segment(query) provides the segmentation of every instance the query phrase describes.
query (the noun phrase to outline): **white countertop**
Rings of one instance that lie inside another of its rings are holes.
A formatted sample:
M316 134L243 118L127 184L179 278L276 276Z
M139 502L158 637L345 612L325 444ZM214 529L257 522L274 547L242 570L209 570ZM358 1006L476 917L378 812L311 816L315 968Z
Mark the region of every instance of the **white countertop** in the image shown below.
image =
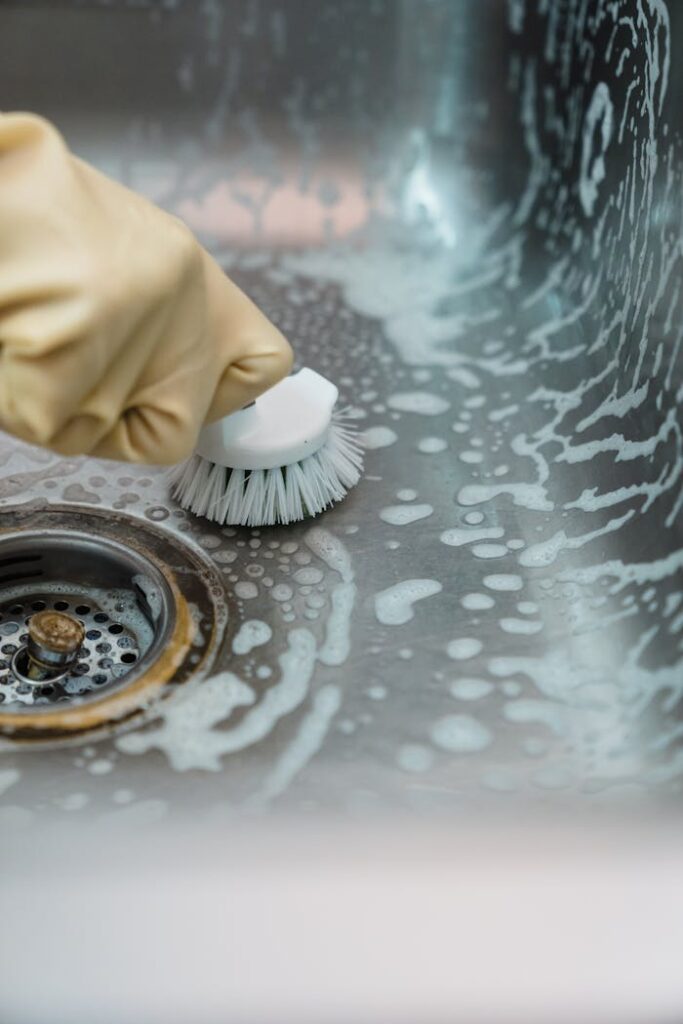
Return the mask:
M0 1016L4 1024L233 1024L359 1024L462 1022L469 1024L577 1024L656 1024L680 1021L683 1010L683 873L680 868L681 833L652 822L638 829L632 821L606 827L526 824L515 830L481 826L460 834L447 827L405 825L316 825L273 821L202 833L201 846L189 831L66 833L45 836L45 845L4 840L1 892Z

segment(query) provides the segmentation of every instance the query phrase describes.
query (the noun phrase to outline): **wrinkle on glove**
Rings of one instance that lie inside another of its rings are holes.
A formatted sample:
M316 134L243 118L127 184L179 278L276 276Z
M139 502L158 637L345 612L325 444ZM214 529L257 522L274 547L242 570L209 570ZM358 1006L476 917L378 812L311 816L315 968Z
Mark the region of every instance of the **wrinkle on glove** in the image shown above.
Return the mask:
M183 224L70 154L58 132L44 120L29 114L0 115L0 427L22 439L68 455L85 454L133 462L175 464L192 453L201 427L244 406L287 374L291 366L291 350L282 335L220 269Z

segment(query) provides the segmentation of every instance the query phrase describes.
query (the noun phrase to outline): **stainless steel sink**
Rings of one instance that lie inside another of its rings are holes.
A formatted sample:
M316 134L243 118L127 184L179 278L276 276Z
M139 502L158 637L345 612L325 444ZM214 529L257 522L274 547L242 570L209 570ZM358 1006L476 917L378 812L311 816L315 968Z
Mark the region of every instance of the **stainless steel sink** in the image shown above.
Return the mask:
M255 810L349 820L379 813L468 825L484 811L504 828L511 816L643 812L644 807L678 813L683 769L683 138L683 74L674 54L683 39L683 10L675 0L499 0L200 0L27 1L0 7L0 83L3 109L31 109L54 120L79 154L188 221L225 267L290 337L299 360L335 380L367 442L366 477L345 502L316 521L284 529L231 531L195 520L173 506L163 473L90 461L64 461L3 438L0 519L52 503L127 513L189 543L223 582L227 624L222 648L209 669L98 744L49 750L4 737L6 827L30 833L48 823L151 821L219 829Z

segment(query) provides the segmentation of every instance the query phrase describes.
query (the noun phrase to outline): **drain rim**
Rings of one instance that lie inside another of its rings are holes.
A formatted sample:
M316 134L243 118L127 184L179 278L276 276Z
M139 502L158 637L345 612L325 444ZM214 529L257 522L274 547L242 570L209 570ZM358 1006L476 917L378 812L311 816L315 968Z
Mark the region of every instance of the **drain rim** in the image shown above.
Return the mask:
M226 596L222 581L200 552L167 530L134 516L104 510L65 505L38 508L34 505L3 509L0 515L0 550L6 540L25 541L28 535L39 535L43 540L56 535L71 540L77 537L123 551L128 559L142 560L143 571L148 577L151 571L170 596L168 621L145 653L130 672L101 692L93 691L70 703L27 705L20 711L0 710L0 749L34 748L38 745L56 746L98 738L138 725L158 712L158 701L169 691L189 680L203 677L212 665L220 646L227 616L219 614L216 602L219 594L222 605ZM197 629L186 592L189 567L197 578L201 577L206 600L212 602L209 634L199 653L194 645ZM152 543L163 549L167 561L152 547ZM169 563L185 562L175 573Z

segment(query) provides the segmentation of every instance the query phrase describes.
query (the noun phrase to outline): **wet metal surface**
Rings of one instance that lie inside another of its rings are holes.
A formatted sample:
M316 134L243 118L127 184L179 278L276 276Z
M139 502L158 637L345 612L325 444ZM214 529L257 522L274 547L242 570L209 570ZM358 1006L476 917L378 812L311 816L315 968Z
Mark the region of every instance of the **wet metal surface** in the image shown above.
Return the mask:
M4 106L33 109L57 120L78 152L188 220L226 268L292 340L299 361L334 379L367 439L366 477L345 503L316 521L283 529L223 531L174 508L163 473L96 462L67 461L3 440L0 497L3 507L37 499L129 512L199 547L220 575L231 608L228 634L211 679L142 730L79 752L24 754L10 764L20 772L5 796L25 824L78 805L84 814L134 813L149 819L268 806L364 813L379 808L447 812L483 806L591 804L680 798L683 677L683 421L683 203L681 131L683 80L672 55L683 40L682 12L674 2L507 3L385 2L192 4L178 0L161 5L22 4L0 11L0 73Z

